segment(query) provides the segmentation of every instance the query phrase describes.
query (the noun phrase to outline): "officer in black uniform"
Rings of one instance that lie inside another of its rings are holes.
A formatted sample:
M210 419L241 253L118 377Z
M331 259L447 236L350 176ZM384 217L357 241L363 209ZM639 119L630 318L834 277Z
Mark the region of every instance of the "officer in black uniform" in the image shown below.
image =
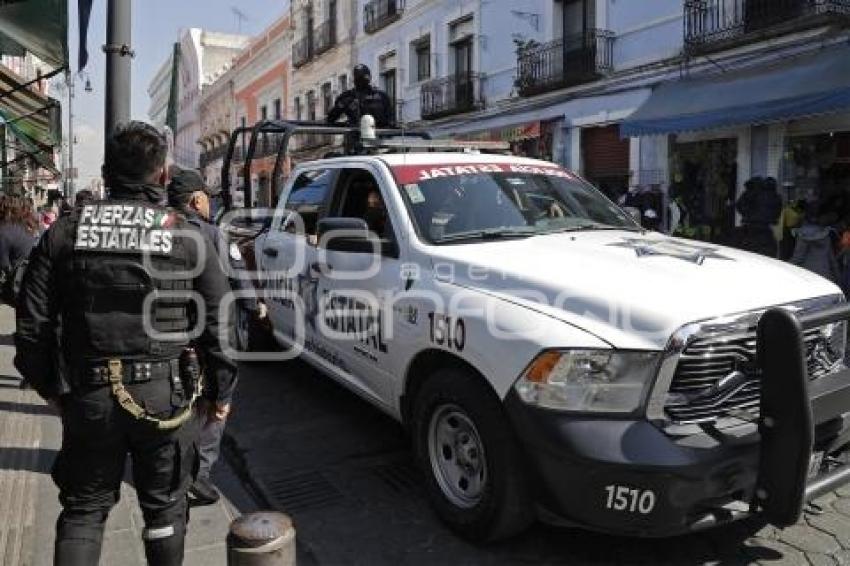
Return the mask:
M372 115L378 128L395 128L395 113L392 101L386 93L374 88L371 84L371 73L367 65L359 64L354 67L353 74L354 88L341 93L337 98L327 117L328 124L336 124L343 116L347 117L346 124L355 127L359 127L361 116L366 115Z
M111 508L118 502L127 453L131 456L133 477L145 523L143 538L148 563L159 566L182 565L188 508L186 492L197 464L197 419L193 418L193 404L199 393L197 354L189 346L196 326L203 329L192 343L206 361L203 395L213 403L229 399L234 382L235 366L222 352L218 335L228 332L230 321L220 319L219 306L230 287L207 237L165 205L167 140L150 125L133 122L118 128L107 143L103 172L110 200L91 202L57 221L34 248L23 282L17 316L15 365L37 392L62 414L63 442L52 472L63 508L56 525L55 563L61 566L96 565L100 555L104 525Z
M213 243L215 251L222 260L226 260L233 272L245 271L245 265L239 248L235 242L227 243L221 232L211 221L211 199L219 195L220 191L208 188L198 171L174 167L171 172L171 180L168 186L168 204L181 213L189 223L201 230ZM205 505L215 503L219 498L219 494L211 480L211 468L218 459L227 414L229 413L231 398L226 398L217 406L204 407L200 412L202 419L199 448L200 463L197 476L189 491L195 504ZM238 299L236 303L240 309L245 309L246 316L259 318L259 306L256 299ZM255 292L249 281L235 277L229 277L232 289Z

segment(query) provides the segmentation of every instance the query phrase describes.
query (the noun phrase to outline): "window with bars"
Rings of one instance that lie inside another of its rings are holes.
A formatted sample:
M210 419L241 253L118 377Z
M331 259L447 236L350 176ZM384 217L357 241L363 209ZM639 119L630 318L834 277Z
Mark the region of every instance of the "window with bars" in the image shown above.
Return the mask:
M414 64L410 66L414 69L412 76L415 82L421 82L431 79L431 49L430 36L426 36L412 43Z
M315 121L317 116L316 101L316 96L314 91L309 91L307 94L307 119L311 121Z
M279 121L282 117L282 108L281 99L279 98L274 100L274 119Z
M295 97L294 101L295 111L296 120L302 120L303 112L302 106L302 102L300 97Z
M330 112L334 102L333 100L332 85L330 82L327 82L322 85L321 90L322 99L323 99L324 110L326 114Z
M338 81L340 92L344 92L344 91L348 90L348 79L347 75L344 74L339 76Z

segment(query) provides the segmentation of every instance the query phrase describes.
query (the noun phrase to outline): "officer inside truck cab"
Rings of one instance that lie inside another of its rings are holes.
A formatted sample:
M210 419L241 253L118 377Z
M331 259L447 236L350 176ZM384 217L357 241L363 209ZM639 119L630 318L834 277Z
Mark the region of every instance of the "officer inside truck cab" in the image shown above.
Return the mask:
M378 128L395 128L395 114L392 101L386 93L372 86L370 69L365 64L357 64L353 70L354 88L341 93L337 98L332 108L327 115L327 122L335 125L344 115L346 119L346 124L357 128L363 115L372 115Z

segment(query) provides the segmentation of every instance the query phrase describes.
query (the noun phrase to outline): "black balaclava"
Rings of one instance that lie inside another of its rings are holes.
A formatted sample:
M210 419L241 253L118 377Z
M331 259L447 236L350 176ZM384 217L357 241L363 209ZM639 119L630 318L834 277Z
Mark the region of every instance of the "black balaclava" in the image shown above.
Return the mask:
M371 85L371 73L369 68L363 64L357 64L353 70L353 80L356 90L363 90L368 89Z

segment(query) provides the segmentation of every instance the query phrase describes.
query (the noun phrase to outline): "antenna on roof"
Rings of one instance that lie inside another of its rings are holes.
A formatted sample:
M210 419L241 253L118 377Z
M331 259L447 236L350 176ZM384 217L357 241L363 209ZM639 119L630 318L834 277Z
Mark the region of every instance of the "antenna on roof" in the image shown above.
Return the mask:
M242 28L243 22L251 20L242 10L235 6L231 6L231 11L234 15L237 21L238 33L241 34L242 32Z

